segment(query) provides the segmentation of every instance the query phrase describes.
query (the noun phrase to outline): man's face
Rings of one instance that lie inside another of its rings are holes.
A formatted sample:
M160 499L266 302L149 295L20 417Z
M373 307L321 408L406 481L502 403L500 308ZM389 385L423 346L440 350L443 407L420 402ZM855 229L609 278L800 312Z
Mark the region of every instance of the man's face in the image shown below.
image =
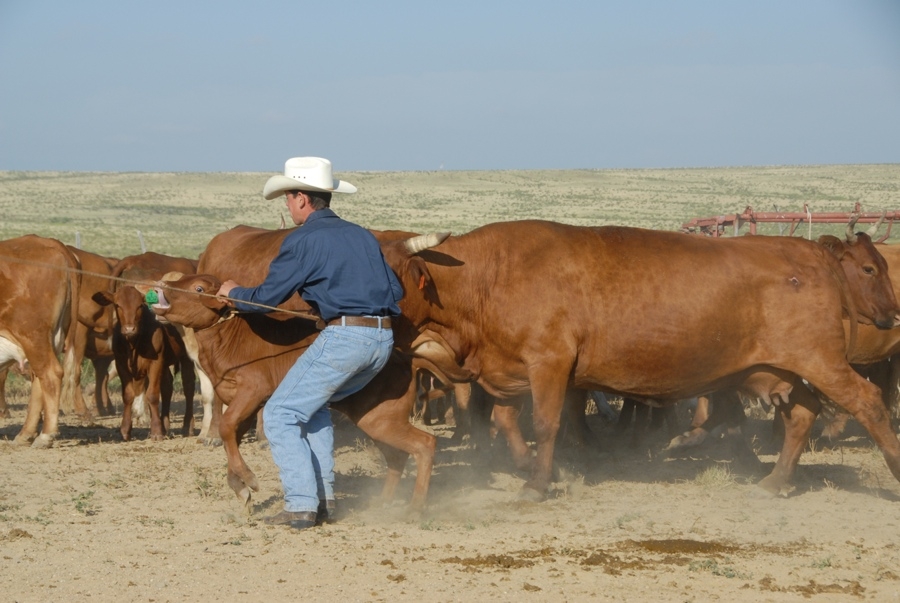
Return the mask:
M286 205L291 215L294 224L299 225L303 224L308 214L304 210L309 201L302 191L288 191L285 193Z

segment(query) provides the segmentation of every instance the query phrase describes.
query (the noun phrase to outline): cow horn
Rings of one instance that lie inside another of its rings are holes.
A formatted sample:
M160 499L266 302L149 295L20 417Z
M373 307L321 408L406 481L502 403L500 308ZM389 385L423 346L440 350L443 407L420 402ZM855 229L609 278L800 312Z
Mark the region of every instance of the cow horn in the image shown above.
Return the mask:
M410 254L414 255L424 250L435 247L447 239L452 234L449 232L441 233L430 233L426 235L421 235L408 239L404 241L404 246Z
M857 242L857 237L854 231L854 227L860 217L859 214L852 214L849 222L847 226L846 237L847 235L847 242L852 244Z
M883 223L886 217L887 210L883 210L881 217L878 220L867 232L866 234L873 238L874 238L878 230Z

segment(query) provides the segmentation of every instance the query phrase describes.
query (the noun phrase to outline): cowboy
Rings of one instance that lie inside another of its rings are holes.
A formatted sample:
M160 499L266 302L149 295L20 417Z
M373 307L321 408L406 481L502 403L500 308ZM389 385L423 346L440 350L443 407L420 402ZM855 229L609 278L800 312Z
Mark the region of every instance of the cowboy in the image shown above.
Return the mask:
M287 525L300 530L334 518L335 506L334 490L333 425L328 404L358 392L386 365L394 342L390 316L400 315L398 304L403 294L401 284L383 258L378 242L368 230L339 218L330 208L332 193L356 193L356 186L333 178L331 161L315 157L295 157L286 161L283 175L273 176L266 182L263 193L267 201L283 195L294 223L300 226L285 238L264 282L255 287L243 287L227 279L217 293L240 311L268 311L260 306L241 303L246 301L274 308L296 292L321 316L326 326L314 342L297 360L266 403L263 413L264 428L284 490L284 510L263 520L269 525Z

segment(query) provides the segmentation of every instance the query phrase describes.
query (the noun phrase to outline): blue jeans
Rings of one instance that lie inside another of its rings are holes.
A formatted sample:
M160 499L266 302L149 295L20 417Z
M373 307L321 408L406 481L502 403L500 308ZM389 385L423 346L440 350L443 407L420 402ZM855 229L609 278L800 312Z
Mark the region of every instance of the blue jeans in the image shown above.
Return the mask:
M334 499L334 432L328 403L342 399L360 390L373 379L388 361L393 345L393 334L390 329L350 326L329 326L322 331L311 346L300 356L266 403L263 411L264 427L274 462L278 466L285 496L285 511L316 511L320 499Z

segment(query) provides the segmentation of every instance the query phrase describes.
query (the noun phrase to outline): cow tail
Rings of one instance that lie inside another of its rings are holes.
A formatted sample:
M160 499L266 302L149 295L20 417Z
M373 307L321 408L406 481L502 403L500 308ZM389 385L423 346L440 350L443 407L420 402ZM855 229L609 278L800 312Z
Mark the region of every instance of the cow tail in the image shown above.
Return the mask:
M81 267L80 262L74 254L70 254L71 260L67 274L68 304L69 314L64 347L63 378L60 399L61 408L74 409L75 396L76 388L80 387L78 380L80 373L76 364L75 336L78 323L79 298L82 276L80 271Z

